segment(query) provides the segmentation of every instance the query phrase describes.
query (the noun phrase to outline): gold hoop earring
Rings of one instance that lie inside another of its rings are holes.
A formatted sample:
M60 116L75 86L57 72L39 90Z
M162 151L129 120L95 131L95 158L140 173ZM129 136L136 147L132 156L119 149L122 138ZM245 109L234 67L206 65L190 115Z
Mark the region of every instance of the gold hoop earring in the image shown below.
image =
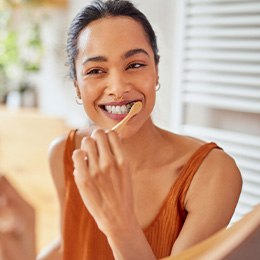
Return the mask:
M156 87L156 89L155 87L156 92L160 90L161 87L160 82Z
M78 105L82 105L83 103L82 99L80 97L76 96L75 99L75 100Z

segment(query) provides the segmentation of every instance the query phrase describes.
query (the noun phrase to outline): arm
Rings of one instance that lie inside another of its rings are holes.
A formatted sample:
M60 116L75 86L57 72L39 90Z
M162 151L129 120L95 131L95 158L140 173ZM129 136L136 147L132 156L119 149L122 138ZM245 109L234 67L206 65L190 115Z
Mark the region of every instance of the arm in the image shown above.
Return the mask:
M63 213L64 197L65 191L64 170L63 159L63 155L65 147L65 138L58 138L60 139L56 139L51 143L49 151L49 159L50 169L55 186L57 191L59 202L60 208L60 212L61 226L62 228ZM47 247L43 250L42 251L37 258L39 260L57 260L62 259L62 242L61 238L60 238L55 241L54 241Z
M205 239L221 229L227 226L233 214L238 201L242 185L242 181L240 173L233 159L222 151L218 150L213 150L204 161L195 176L188 191L185 202L185 207L188 213L185 223L172 249L172 256L195 244Z

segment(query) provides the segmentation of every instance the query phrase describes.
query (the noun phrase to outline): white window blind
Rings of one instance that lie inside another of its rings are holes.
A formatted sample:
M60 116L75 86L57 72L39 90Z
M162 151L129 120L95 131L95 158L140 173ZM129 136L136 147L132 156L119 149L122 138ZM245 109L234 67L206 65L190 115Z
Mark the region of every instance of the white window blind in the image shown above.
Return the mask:
M174 94L173 129L183 134L195 136L207 141L215 141L228 153L235 159L241 171L243 179L243 187L241 197L232 221L236 221L251 210L253 206L260 203L260 0L177 0L176 31L176 63L174 77Z

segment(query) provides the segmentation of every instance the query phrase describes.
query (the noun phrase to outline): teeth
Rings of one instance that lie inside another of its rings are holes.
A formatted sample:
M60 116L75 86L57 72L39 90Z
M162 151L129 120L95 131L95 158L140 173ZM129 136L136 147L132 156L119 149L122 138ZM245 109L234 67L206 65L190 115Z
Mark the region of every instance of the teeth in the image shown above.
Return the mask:
M130 103L126 105L118 106L114 106L106 105L104 106L105 110L109 112L109 113L118 114L125 114L129 113L129 112L131 108L134 103L133 101L132 103Z

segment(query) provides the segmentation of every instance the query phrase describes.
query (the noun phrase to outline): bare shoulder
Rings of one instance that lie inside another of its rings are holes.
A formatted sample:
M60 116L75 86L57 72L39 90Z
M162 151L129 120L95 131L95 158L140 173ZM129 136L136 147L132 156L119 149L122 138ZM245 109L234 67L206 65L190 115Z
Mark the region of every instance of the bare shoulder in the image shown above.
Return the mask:
M241 192L242 184L242 180L240 172L235 161L231 156L221 149L212 149L203 161L192 180L185 199L185 207L188 212L193 212L206 211L208 208L211 212L224 210L227 214L226 217L226 221L232 216ZM206 144L204 141L191 137L173 134L173 140L179 151L179 156L184 165L196 151L202 146Z
M63 200L65 192L65 186L64 169L63 156L65 148L66 140L66 136L62 136L57 138L52 141L49 147L49 162L50 170L54 184L56 188L60 202L63 203Z
M181 232L172 249L172 253L177 253L188 247L189 247L208 237L229 224L234 212L240 195L242 184L242 180L240 172L233 158L222 150L218 149L213 149L203 161L193 178L185 198L184 205L188 214Z
M191 137L178 134L162 129L158 128L163 138L168 141L166 142L170 147L174 147L174 151L175 153L176 159L181 158L183 158L183 161L187 160L197 149L205 143L203 140L198 139Z
M51 143L49 147L49 158L50 162L54 162L55 164L55 165L59 162L63 160L63 154L65 149L66 141L68 137L68 135L64 135L66 136L61 136L54 139ZM74 148L78 148L83 137L87 135L89 135L90 130L88 129L80 129L76 131L75 135L75 139L76 147Z
M239 188L242 184L242 180L240 172L234 159L227 153L220 149L213 149L207 156L201 165L198 171L197 178L195 177L195 183L197 179L199 181L210 183L217 185L219 184L224 186L228 186L230 188L235 188L238 184Z
M167 144L171 146L173 150L173 155L171 159L172 159L179 164L181 168L187 163L192 156L199 148L205 144L206 144L206 142L202 140L188 136L186 136L164 131L165 134L167 138ZM170 152L167 154L171 154Z
M211 150L202 163L197 172L192 182L192 186L199 188L204 182L216 184L224 182L224 185L231 187L237 185L241 187L242 183L241 175L239 169L236 164L235 160L228 154L224 150L216 148L216 149ZM186 161L201 147L207 143L202 140L187 136L175 135L175 143L177 143L179 148L182 152L184 156Z
M189 212L203 205L205 206L205 202L211 204L207 206L212 210L224 210L228 213L228 211L231 217L236 206L241 191L242 185L242 180L239 168L237 166L233 158L222 150L220 149L213 149L207 156L204 160L194 177L186 197L186 205Z
M65 136L61 136L56 138L51 142L51 143L49 147L49 155L50 159L54 157L54 159L61 154L59 153L64 151L64 150L67 137Z
M51 170L56 168L59 164L62 164L63 159L63 155L65 148L66 140L66 136L60 136L62 137L55 138L51 143L49 147L49 159Z
M61 200L62 200L65 190L65 186L64 165L64 154L66 143L68 136L69 135L65 135L57 138L52 141L49 147L49 163L52 177L57 190L59 196ZM80 146L81 141L84 136L89 135L90 131L89 129L83 129L81 130L77 130L75 134L75 149L79 148Z

